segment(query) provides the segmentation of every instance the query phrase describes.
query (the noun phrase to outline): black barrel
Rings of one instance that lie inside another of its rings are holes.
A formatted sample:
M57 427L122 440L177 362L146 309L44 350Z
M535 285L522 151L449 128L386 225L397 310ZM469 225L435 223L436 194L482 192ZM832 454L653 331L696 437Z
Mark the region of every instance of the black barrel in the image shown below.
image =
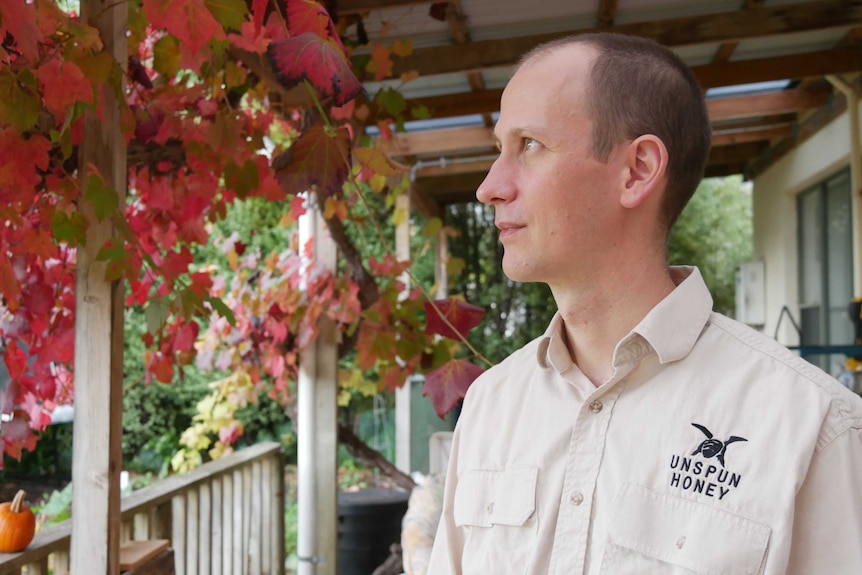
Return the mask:
M337 545L338 575L370 575L389 556L391 543L400 543L402 521L407 509L409 493L401 490L376 488L349 492L338 492L338 538Z

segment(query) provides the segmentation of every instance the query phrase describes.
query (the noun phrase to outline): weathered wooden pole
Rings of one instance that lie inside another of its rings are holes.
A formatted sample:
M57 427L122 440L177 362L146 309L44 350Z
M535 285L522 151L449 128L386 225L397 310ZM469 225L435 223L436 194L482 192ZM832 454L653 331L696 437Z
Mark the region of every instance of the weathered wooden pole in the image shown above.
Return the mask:
M73 502L71 549L71 575L117 575L119 571L120 519L120 475L122 459L123 290L121 282L105 281L105 262L96 262L96 255L106 240L114 237L114 227L110 220L99 222L88 202L81 201L80 210L89 220L85 246L78 247L77 256L75 351L75 416L72 471L73 485ZM120 132L119 103L109 86L100 87L103 114L101 118L89 111L84 118L84 138L80 148L79 173L82 190L86 185L91 165L96 167L108 186L118 192L120 210L124 206L127 175L125 141ZM128 57L126 36L128 3L111 0L81 0L81 19L97 28L107 51L124 66Z
M300 356L297 393L298 409L298 484L297 488L298 508L298 575L337 575L337 402L338 386L337 379L338 357L336 326L332 319L324 317L320 319L318 339ZM308 210L300 219L300 243L303 249L307 241L313 241L313 263L335 272L337 263L337 248L330 235L322 215L317 207L309 206ZM309 197L310 204L315 198Z

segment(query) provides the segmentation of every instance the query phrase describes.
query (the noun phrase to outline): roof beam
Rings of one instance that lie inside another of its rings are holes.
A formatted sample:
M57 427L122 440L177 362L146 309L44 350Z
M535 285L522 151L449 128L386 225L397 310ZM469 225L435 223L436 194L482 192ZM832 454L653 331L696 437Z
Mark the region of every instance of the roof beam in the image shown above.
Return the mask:
M818 108L826 104L830 97L830 93L825 91L810 91L798 90L786 90L764 94L710 99L706 101L707 112L711 121L719 121L760 116L776 115L786 113Z
M395 134L390 141L381 141L380 146L389 154L395 156L441 155L460 154L481 151L488 151L494 148L493 128L482 126L473 127L441 129ZM830 97L829 93L824 91L786 90L773 93L710 99L706 103L711 122L751 117L776 115L821 107L826 104Z
M704 65L692 68L699 81L704 88L773 80L794 79L832 74L844 74L862 70L862 51L858 48L843 47L830 50L751 60ZM410 99L411 103L428 107L436 118L488 113L498 111L503 89L495 89Z
M771 128L747 130L733 132L719 133L714 133L712 139L712 144L714 147L725 146L758 141L767 141L779 138L783 138L791 135L793 128L789 125Z
M422 4L431 4L431 0L338 0L337 5L337 14L341 15L362 13L386 9L405 7Z
M452 45L418 48L410 55L395 62L391 74L397 78L404 72L416 70L422 75L429 75L511 65L517 62L522 55L539 44L575 33L582 33L601 30L651 38L668 47L730 42L746 39L844 27L862 23L862 0L819 0L802 4L750 8L714 14L683 17L658 21L623 24L604 28L582 29L536 35L488 40L461 45Z

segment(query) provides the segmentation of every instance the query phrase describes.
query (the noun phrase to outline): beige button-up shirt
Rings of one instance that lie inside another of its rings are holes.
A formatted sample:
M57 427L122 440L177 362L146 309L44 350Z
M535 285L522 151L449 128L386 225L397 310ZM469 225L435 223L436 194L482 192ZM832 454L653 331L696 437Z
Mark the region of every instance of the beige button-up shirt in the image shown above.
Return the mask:
M691 268L672 268L677 288L662 301L615 347L613 377L596 389L573 363L562 338L560 317L556 316L545 333L478 378L468 392L454 436L445 488L444 508L428 575L717 574L862 575L862 400L828 376L766 336L712 311L712 300L698 270Z

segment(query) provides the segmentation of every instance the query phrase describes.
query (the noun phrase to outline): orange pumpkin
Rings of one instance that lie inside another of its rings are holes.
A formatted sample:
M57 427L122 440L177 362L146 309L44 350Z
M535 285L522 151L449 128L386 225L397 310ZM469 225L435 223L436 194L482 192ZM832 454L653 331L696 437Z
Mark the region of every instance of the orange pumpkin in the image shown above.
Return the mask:
M8 553L21 551L26 548L32 540L35 532L35 517L33 513L24 503L25 491L19 490L11 503L7 502L0 504L0 552Z

